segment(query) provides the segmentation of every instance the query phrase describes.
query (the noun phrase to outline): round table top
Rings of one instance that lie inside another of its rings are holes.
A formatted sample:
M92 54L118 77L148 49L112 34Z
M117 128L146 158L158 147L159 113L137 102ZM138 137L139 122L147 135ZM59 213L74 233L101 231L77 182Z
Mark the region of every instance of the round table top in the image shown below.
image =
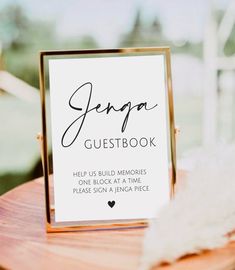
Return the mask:
M41 178L22 185L5 194L0 197L0 244L1 248L0 257L0 269L35 269L49 269L53 268L57 270L63 269L102 270L131 270L138 269L142 251L142 242L145 229L135 229L87 232L73 232L55 233L47 234L45 226L44 190L42 177ZM166 270L181 270L228 269L230 270L235 269L235 243L233 242L224 248L209 252L204 253L199 256L189 256L171 265L160 266L153 269Z

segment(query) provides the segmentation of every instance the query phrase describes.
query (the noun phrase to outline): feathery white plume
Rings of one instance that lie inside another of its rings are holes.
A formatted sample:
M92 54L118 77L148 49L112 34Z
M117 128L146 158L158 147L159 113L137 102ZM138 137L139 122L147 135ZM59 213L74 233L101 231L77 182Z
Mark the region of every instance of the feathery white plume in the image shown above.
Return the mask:
M162 262L172 262L181 257L187 254L199 253L203 250L208 250L222 246L230 240L227 234L235 229L235 146L223 146L217 150L203 155L200 161L187 177L187 185L180 191L176 195L174 199L162 209L156 220L152 221L149 228L146 233L144 241L144 250L141 269L147 269Z

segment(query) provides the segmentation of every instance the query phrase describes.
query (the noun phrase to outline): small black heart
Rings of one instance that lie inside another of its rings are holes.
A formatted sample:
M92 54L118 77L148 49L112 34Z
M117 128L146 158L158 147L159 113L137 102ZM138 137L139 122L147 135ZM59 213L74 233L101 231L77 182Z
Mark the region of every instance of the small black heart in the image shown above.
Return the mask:
M115 203L115 201L108 201L108 205L112 208L114 207Z

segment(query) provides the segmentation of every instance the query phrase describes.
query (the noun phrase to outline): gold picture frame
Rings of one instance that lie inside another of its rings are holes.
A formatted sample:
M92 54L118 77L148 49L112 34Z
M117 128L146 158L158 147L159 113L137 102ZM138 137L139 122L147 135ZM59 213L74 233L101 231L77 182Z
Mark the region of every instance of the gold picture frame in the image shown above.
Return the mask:
M145 47L143 48L130 48L108 49L80 50L58 51L44 51L40 52L39 70L41 105L42 128L42 132L38 137L41 143L41 155L43 167L45 187L46 224L46 231L50 233L53 232L78 231L91 230L102 230L120 228L129 228L144 227L148 225L148 220L144 219L138 220L120 220L85 222L55 222L53 200L53 192L50 191L53 185L49 170L50 165L48 149L48 122L46 100L47 77L46 64L48 59L59 57L78 57L91 56L89 57L98 56L118 56L143 55L161 54L164 55L165 63L165 78L167 93L168 104L169 136L170 161L171 165L170 172L170 197L172 197L174 193L174 189L176 182L176 151L175 134L176 132L174 118L174 113L171 72L170 47Z

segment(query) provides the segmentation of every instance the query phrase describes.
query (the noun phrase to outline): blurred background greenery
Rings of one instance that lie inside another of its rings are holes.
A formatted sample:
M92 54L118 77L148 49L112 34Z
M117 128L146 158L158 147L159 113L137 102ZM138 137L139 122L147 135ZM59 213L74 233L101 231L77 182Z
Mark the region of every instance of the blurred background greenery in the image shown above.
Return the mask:
M203 137L203 128L205 92L203 84L203 77L205 65L205 34L207 25L215 23L215 28L219 26L229 6L231 1L222 0L214 1L193 1L179 0L174 3L170 1L120 1L117 5L116 1L48 1L10 1L2 0L0 4L0 69L5 70L36 88L39 89L38 74L38 54L40 50L105 48L110 47L157 46L170 46L172 51L172 62L176 123L180 126L182 131L177 144L178 158L183 160L184 154L193 149L204 146ZM0 85L0 154L0 195L19 184L30 180L42 175L39 146L36 140L36 133L41 130L40 108L39 95L37 101L30 102L9 93ZM217 69L218 81L216 92L217 98L217 104L216 109L218 113L216 120L217 130L217 140L233 141L235 130L234 117L235 113L234 68ZM235 50L235 34L234 23L223 48L223 56L233 57Z

